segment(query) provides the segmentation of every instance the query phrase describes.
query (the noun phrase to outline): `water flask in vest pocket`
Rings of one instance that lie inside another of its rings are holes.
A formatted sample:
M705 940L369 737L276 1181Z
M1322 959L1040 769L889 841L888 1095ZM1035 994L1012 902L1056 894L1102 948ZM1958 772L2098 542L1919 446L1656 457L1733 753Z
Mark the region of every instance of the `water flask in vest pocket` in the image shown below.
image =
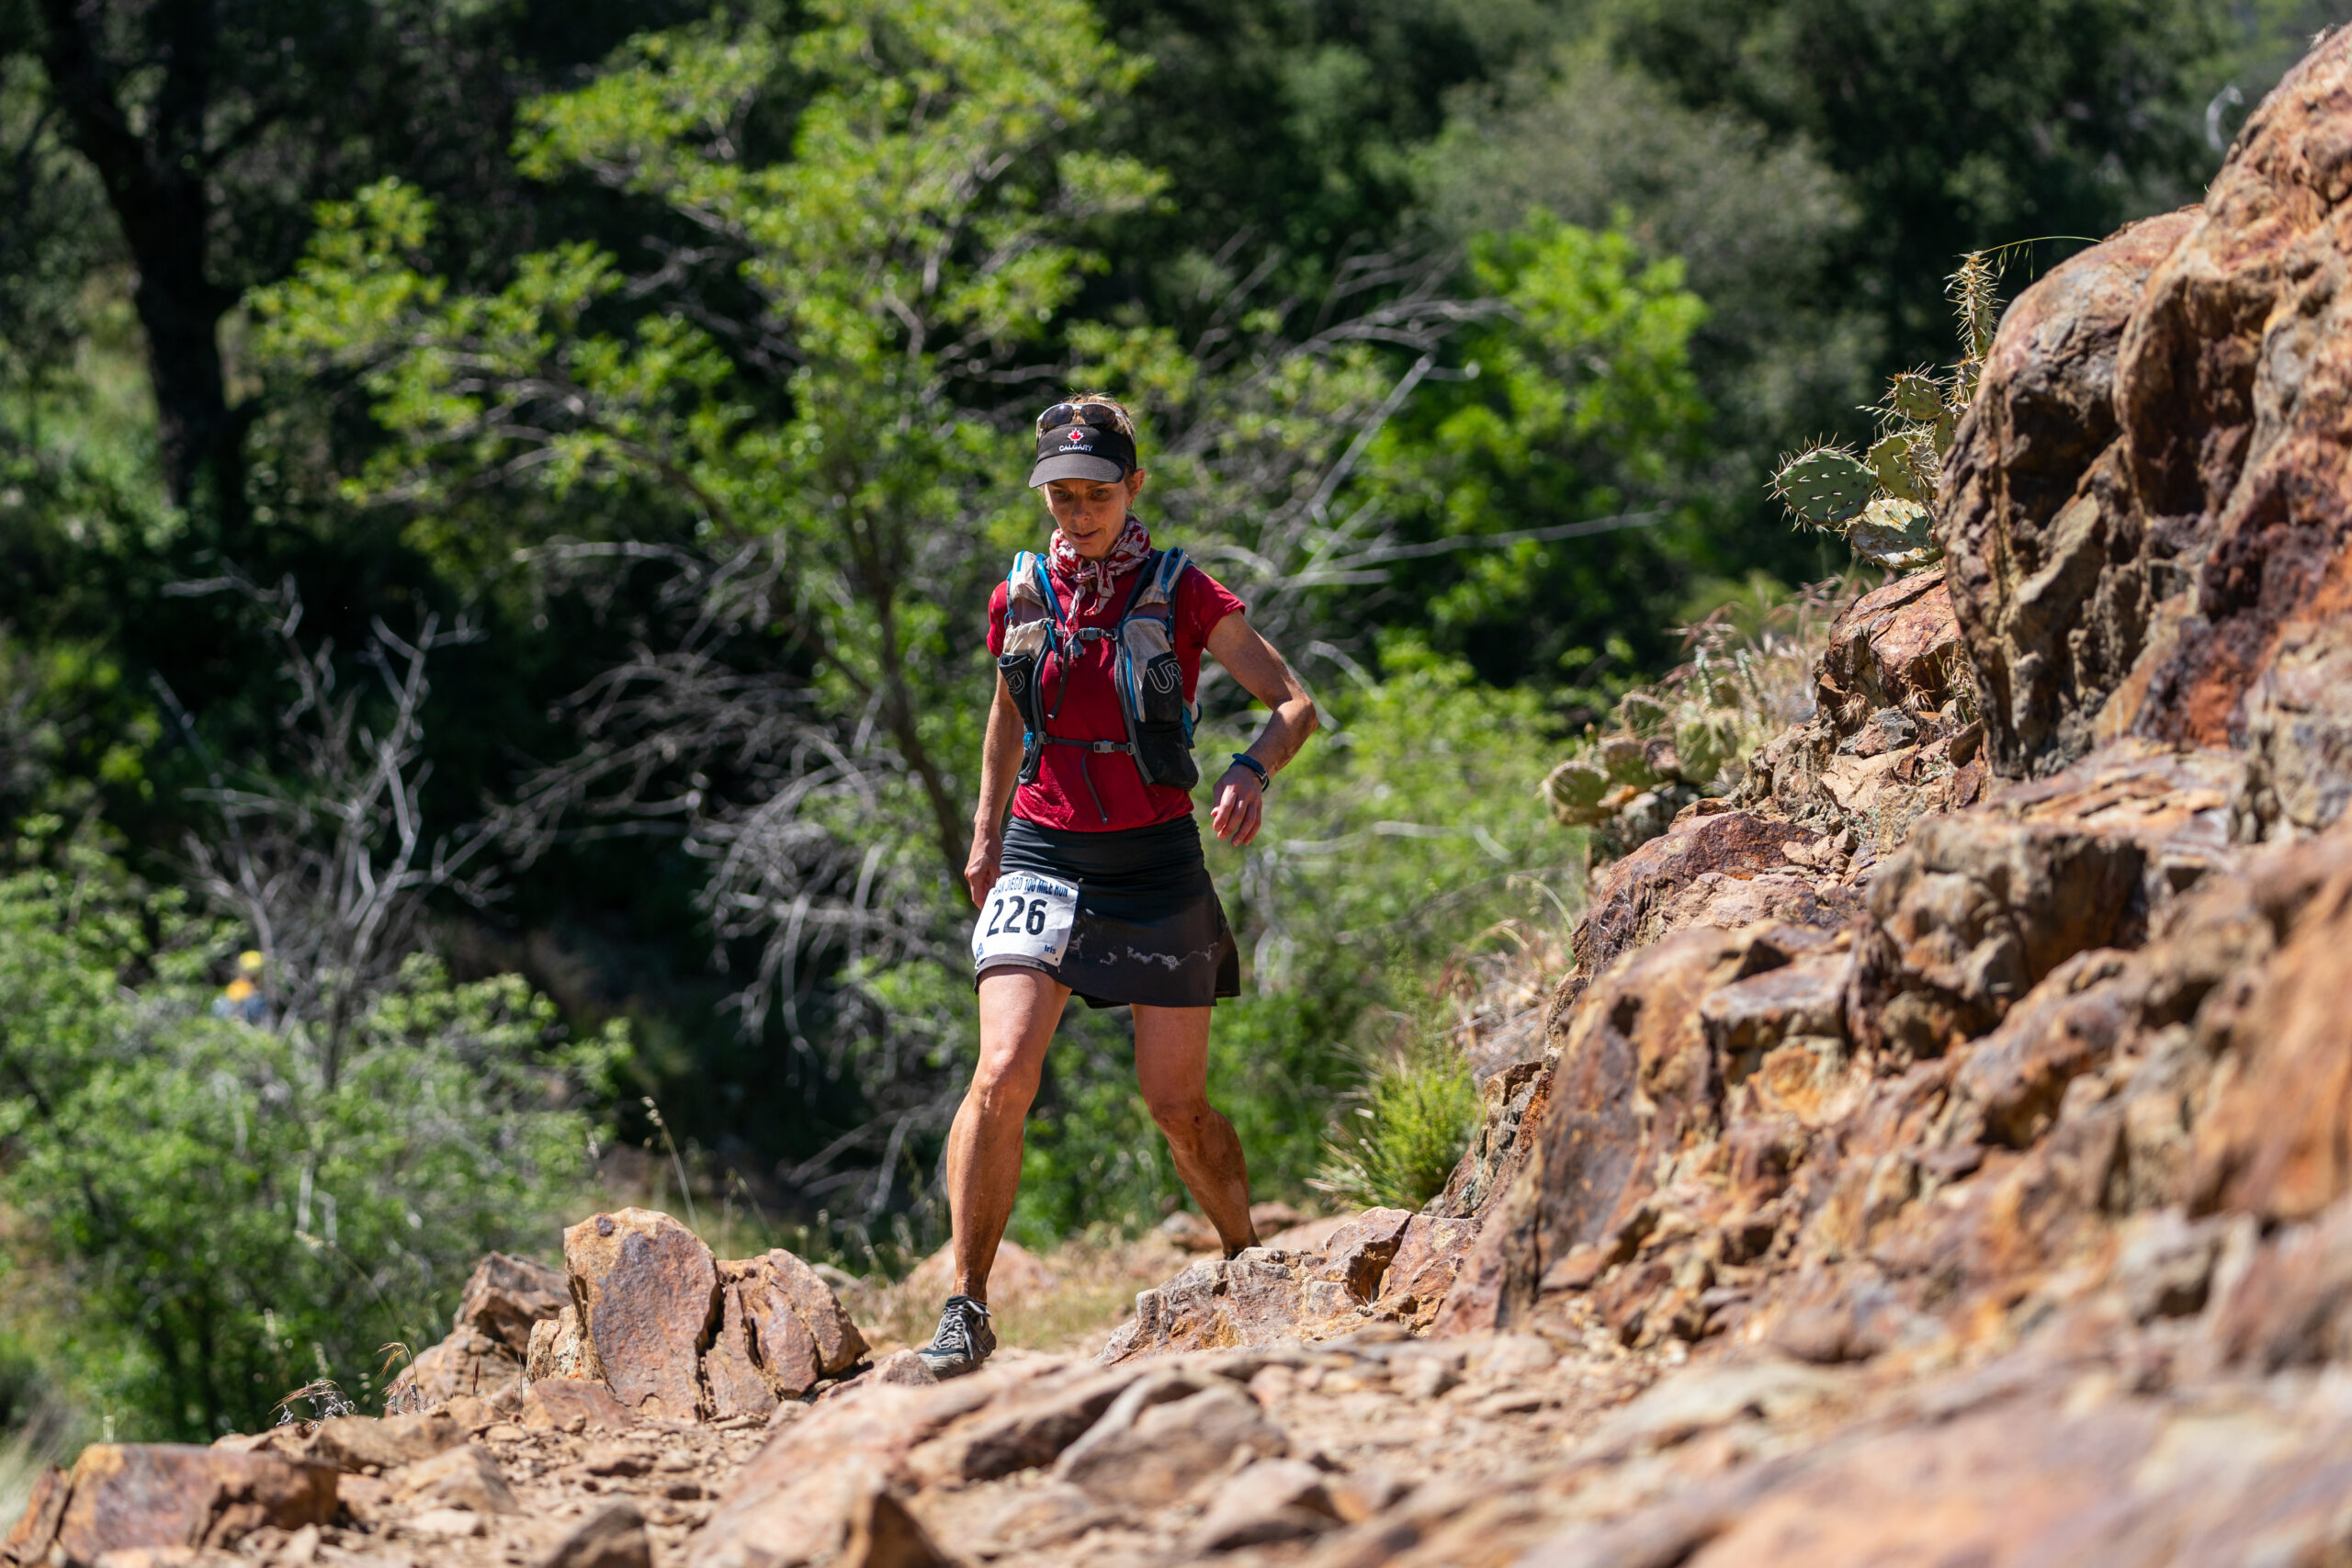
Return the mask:
M1044 742L1041 731L1042 694L1031 688L1044 678L1044 654L1051 631L1050 622L1041 619L1031 619L1008 626L997 664L1008 693L1023 718L1023 755L1017 777L1022 784L1035 783L1040 769Z
M1171 644L1169 621L1142 614L1126 619L1122 628L1121 674L1135 730L1137 764L1148 783L1189 791L1200 782L1192 747L1193 712L1184 696L1182 667Z

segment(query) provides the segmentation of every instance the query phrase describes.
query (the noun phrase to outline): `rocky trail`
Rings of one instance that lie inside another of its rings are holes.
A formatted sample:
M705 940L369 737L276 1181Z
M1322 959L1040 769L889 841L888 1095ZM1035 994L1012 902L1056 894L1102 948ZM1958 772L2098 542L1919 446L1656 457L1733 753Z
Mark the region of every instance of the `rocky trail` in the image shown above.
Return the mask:
M1818 667L1815 715L1762 750L1736 795L1699 801L1600 874L1543 1032L1487 1078L1484 1122L1447 1191L1419 1214L1381 1210L1287 1233L1235 1260L1180 1258L1095 1356L1005 1351L979 1376L936 1385L905 1352L873 1355L833 1283L786 1253L722 1261L665 1215L627 1209L571 1227L563 1269L485 1258L446 1342L418 1358L388 1419L351 1417L197 1448L99 1447L47 1478L0 1553L9 1562L909 1568L926 1563L1769 1565L2352 1564L2352 32L2321 42L2251 118L2202 207L2137 224L2036 281L2010 308L1948 461L1938 521L1945 565L1871 592L1845 613Z

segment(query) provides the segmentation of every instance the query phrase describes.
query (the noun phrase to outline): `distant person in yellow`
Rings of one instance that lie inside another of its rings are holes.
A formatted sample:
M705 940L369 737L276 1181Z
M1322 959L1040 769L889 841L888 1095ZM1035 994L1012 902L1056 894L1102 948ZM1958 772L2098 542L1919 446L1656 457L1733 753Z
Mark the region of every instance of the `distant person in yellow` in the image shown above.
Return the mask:
M266 957L258 951L249 950L240 953L237 960L237 974L214 1000L211 1010L213 1016L259 1026L267 1021L268 1005L260 982L265 970Z

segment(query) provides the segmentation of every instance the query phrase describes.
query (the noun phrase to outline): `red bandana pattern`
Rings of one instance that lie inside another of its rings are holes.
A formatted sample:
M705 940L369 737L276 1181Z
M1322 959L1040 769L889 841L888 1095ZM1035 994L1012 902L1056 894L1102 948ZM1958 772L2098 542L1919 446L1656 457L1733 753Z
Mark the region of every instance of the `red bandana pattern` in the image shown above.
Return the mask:
M1148 533L1139 520L1130 514L1111 552L1098 561L1082 558L1057 527L1052 536L1048 556L1055 576L1073 588L1073 611L1083 611L1090 592L1100 604L1109 604L1115 580L1131 570L1149 555L1151 547Z

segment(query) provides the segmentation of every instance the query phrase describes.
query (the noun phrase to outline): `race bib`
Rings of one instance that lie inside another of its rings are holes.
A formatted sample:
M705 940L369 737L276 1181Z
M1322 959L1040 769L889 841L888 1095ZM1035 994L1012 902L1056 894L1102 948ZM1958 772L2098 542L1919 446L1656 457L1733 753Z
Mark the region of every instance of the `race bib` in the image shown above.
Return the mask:
M1023 873L1006 874L995 885L975 925L971 946L977 970L998 959L1015 958L1057 965L1067 950L1074 923L1079 888L1049 877Z

